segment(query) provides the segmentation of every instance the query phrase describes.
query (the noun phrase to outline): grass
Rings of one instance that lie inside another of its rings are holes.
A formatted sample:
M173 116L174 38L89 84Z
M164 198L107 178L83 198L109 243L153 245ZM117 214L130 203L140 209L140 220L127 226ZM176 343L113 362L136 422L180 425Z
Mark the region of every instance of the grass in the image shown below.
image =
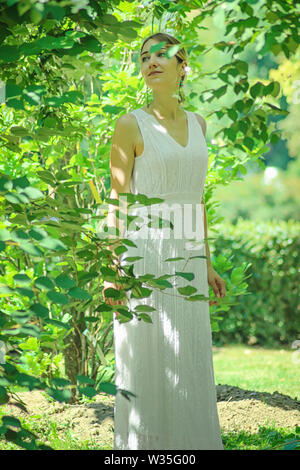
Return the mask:
M215 350L213 354L215 378L217 384L236 386L245 390L251 390L259 392L267 392L272 393L276 391L282 394L298 399L300 398L299 376L300 366L299 362L295 361L292 349L267 349L244 345L230 345Z
M260 427L258 433L254 434L248 433L243 431L237 432L222 433L222 439L225 450L300 450L300 428L296 428L292 433L290 429L269 427Z
M216 384L224 384L239 387L243 389L271 393L275 391L295 398L300 395L298 381L300 365L293 361L293 351L288 349L273 350L242 345L232 345L214 350L214 367ZM221 433L225 450L281 450L285 448L293 450L300 450L300 428L298 427L294 430L287 428L276 428L272 426L262 426L255 435L245 431ZM29 418L19 418L23 427L39 436L39 442L47 444L55 450L114 450L108 445L101 445L92 440L80 440L74 434L68 423L59 425L60 429L58 429L57 423L46 416L36 415ZM10 442L6 442L0 438L0 450L20 450L20 447ZM0 407L0 418L5 412ZM61 436L63 426L63 439Z
M282 428L278 429L270 427L260 427L258 433L254 434L248 433L243 431L237 432L222 433L222 439L225 450L282 450L286 449L293 450L300 450L300 434L299 436L300 427L293 432L289 429ZM20 419L22 426L39 436L39 443L45 443L55 450L113 450L113 447L108 445L101 445L92 440L79 440L66 425L63 438L59 434L56 422L36 416L31 417L25 421L22 417ZM21 450L20 447L11 442L6 442L0 439L0 450Z
M55 421L44 415L32 415L25 419L22 416L18 418L20 420L22 427L38 436L37 444L45 444L51 447L55 450L112 450L112 447L105 445L101 445L92 440L80 440L74 434L70 428L69 423L61 424L58 426ZM12 442L5 441L0 439L0 450L21 450L20 447ZM0 411L0 419L5 413ZM62 439L62 431L64 436Z
M244 390L272 393L276 391L295 399L299 399L299 374L300 364L295 361L292 348L272 349L242 345L229 345L219 348L214 348L213 354L215 378L216 384L220 384L239 387ZM287 448L300 450L300 427L293 431L289 428L276 428L272 426L263 426L255 435L245 431L221 433L225 450L257 450L268 449L281 450Z

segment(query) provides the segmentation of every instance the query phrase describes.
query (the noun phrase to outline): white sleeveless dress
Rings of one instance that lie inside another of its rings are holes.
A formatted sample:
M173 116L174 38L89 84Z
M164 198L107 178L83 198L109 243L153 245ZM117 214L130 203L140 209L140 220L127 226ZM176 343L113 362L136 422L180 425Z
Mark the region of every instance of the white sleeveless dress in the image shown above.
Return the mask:
M193 112L185 111L188 122L189 137L187 146L183 147L172 138L154 116L141 109L131 111L137 120L144 142L144 152L135 159L130 188L131 193L164 199L164 203L151 205L151 212L173 222L184 220L182 234L172 231L162 234L164 228L147 228L138 232L127 230L124 237L133 241L138 247L128 247L128 251L121 255L121 264L126 264L126 257L139 256L143 257L134 263L133 271L136 277L151 274L157 277L177 272L194 274L194 280L179 276L167 278L171 286L163 290L153 288L151 295L142 299L128 298L128 306L133 311L137 305L147 305L156 309L148 313L153 322L151 324L135 318L125 323L120 323L114 312L115 383L118 388L128 390L137 395L128 401L119 391L115 397L114 420L114 450L223 450L218 415L212 355L212 342L208 300L188 301L177 291L178 287L191 286L198 290L190 296L202 294L208 297L206 258L187 259L194 256L205 256L205 245L188 242L195 237L184 231L192 215L199 214L208 165L208 152L202 129ZM145 208L133 210L133 215L145 216ZM169 212L158 212L168 204ZM173 261L164 260L178 257L185 258ZM182 217L184 204L189 207Z

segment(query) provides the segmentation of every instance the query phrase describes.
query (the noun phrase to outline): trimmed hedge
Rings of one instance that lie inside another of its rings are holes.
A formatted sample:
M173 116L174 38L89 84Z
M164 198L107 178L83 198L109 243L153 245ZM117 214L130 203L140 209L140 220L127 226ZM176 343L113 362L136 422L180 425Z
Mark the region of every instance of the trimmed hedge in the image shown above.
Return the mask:
M228 343L246 343L271 347L283 345L291 345L293 341L300 338L300 309L298 263L300 247L300 223L296 221L250 221L239 219L237 226L226 223L218 225L216 239L211 246L212 258L213 262L213 253L221 253L230 258L236 267L245 261L253 263L246 273L252 275L247 279L249 295L243 295L236 299L240 304L234 306L223 315L223 319L219 322L220 332L214 332L214 343L220 345ZM220 274L226 281L226 274Z

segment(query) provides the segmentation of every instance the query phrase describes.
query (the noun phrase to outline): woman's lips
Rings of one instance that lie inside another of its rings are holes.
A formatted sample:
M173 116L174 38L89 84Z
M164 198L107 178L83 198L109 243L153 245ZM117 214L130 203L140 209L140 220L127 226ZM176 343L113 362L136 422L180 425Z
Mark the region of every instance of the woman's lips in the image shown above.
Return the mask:
M162 72L156 71L158 72L153 72L148 75L151 76Z

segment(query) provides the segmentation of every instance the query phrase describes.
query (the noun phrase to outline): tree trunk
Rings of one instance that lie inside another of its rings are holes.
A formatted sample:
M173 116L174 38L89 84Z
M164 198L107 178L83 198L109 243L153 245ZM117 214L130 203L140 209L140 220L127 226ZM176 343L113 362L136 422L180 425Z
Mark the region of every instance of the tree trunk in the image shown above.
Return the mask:
M82 312L76 312L72 315L73 321L72 319L73 326L72 330L67 336L64 340L64 344L69 344L64 350L65 373L73 385L77 385L76 375L83 374L83 368L85 353L84 355L82 340L81 341L82 334L85 328L84 315ZM78 400L81 395L77 392L75 388L71 388L72 397L69 402L73 403Z

